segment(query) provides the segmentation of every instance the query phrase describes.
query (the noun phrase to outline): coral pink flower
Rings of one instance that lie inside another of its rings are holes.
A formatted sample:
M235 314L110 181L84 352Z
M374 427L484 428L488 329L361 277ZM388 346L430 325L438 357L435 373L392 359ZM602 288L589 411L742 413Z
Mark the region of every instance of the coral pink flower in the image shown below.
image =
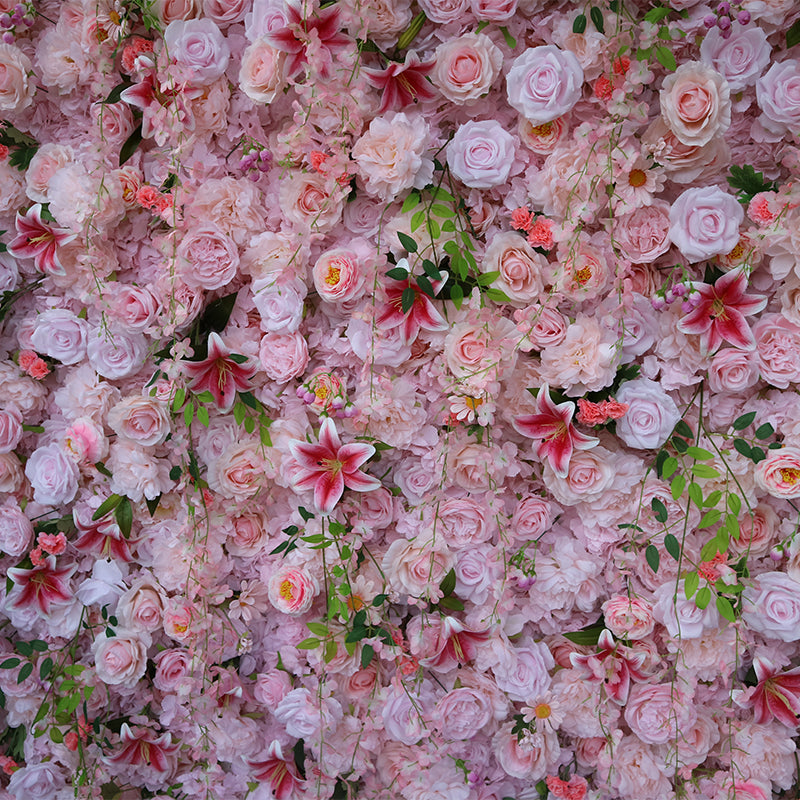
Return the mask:
M39 546L46 552L51 555L56 556L65 553L67 541L63 531L56 534L39 533L37 541Z
M736 703L747 708L752 707L754 711L754 723L759 724L766 724L774 718L794 730L797 726L800 713L800 667L782 673L777 670L770 661L762 657L755 657L753 665L758 682L756 686L742 692Z
M586 779L574 774L568 782L561 779L556 776L548 776L546 779L546 784L551 795L556 798L560 798L563 800L584 800L587 792L588 784Z
M363 69L368 83L375 88L382 90L381 104L378 113L382 114L389 110L399 110L414 102L433 99L435 95L431 84L426 80L426 76L432 71L435 65L435 60L421 61L415 51L407 51L405 63L391 62L385 70Z
M575 403L570 401L557 405L552 401L548 384L543 384L536 398L536 413L514 419L514 428L525 437L543 439L536 450L540 458L548 458L550 464L557 476L566 477L570 460L574 449L585 450L597 446L599 439L580 433L571 422L575 409Z
M446 330L449 326L429 297L421 291L414 280L410 277L400 281L394 281L386 288L387 300L378 313L377 320L378 327L389 328L401 327L401 336L406 344L412 343L416 338L420 330L439 331ZM414 292L414 300L407 312L403 312L402 296L407 288ZM447 275L442 273L442 281L431 281L433 292L437 294L446 281ZM404 259L398 262L398 267L404 266L408 269L408 262Z
M514 229L527 232L530 230L534 222L534 217L528 209L524 207L519 207L512 212L511 217L511 224Z
M766 306L767 298L760 295L747 295L745 291L747 284L747 276L742 268L737 268L720 277L713 286L706 284L695 284L700 298L691 312L679 321L678 328L681 332L700 335L700 343L703 353L715 352L724 340L741 349L752 351L755 347L755 340L749 325L745 318L759 312Z
M365 443L353 443L342 445L334 422L331 418L325 418L321 425L318 445L295 440L289 443L291 453L297 463L292 480L293 487L298 491L314 490L314 500L319 512L327 514L331 512L343 494L345 487L362 492L378 489L381 485L379 480L360 471L360 467L375 453L375 447Z
M69 579L77 567L76 564L62 568L56 568L56 558L48 555L42 566L31 569L13 568L8 570L7 575L21 590L16 596L13 602L13 608L21 608L34 606L44 615L49 614L52 604L68 603L73 597L68 584Z
M298 772L293 760L284 758L281 747L278 741L273 741L269 748L266 759L259 761L247 761L248 765L254 770L253 777L260 782L268 782L272 794L276 800L287 800L300 788L303 781Z
M73 241L77 235L68 230L56 227L44 222L41 216L43 205L36 203L25 214L17 213L15 224L17 234L8 245L7 250L14 258L32 258L37 269L46 274L62 276L66 274L57 254L58 247Z
M148 765L158 771L165 773L169 772L173 766L169 759L179 750L179 745L171 743L171 733L165 733L156 738L156 732L148 728L137 728L135 732L131 730L127 723L122 723L120 734L122 749L112 756L104 758L105 763L122 764L131 766Z
M255 374L255 368L246 360L242 363L238 362L216 332L209 334L207 358L199 362L184 361L184 367L191 380L189 388L198 393L208 391L213 395L217 407L222 411L229 411L235 402L236 391L246 391L250 388L249 379Z
M275 49L288 54L287 65L287 77L293 77L307 61L307 48L312 44L319 57L318 74L321 79L329 78L334 54L353 43L348 37L339 31L340 8L334 4L321 10L314 16L305 19L294 6L287 4L288 21L285 26L267 33L265 39Z

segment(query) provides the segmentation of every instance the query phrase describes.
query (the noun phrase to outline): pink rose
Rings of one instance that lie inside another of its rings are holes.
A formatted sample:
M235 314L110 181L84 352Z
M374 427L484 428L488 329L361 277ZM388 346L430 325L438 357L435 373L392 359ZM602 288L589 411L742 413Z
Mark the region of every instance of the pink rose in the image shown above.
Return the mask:
M459 550L456 555L455 575L457 580L455 592L460 597L476 605L484 604L488 598L498 574L498 564L494 548L487 544L481 544L472 547Z
M665 77L660 92L661 113L664 120L679 141L686 145L703 146L727 130L731 122L730 88L722 75L700 62L688 62L680 65L675 72Z
M188 650L176 648L163 650L155 656L154 661L156 669L153 681L155 688L162 692L169 693L174 693L187 684L190 673L190 658Z
M25 174L26 190L28 197L36 203L49 203L48 188L50 179L56 171L72 161L74 157L74 153L71 147L54 143L44 143L36 152Z
M656 591L653 612L655 619L664 625L670 637L684 639L697 639L718 628L720 623L720 618L714 602L710 603L705 609L699 609L694 598L686 599L684 580L670 581L661 585Z
M758 104L762 111L761 123L769 130L781 135L787 132L796 132L800 124L800 62L794 58L773 64L766 74L757 81L756 90Z
M484 34L467 33L447 41L437 47L435 55L436 62L430 78L445 98L458 105L471 104L489 92L502 67L502 51Z
M13 771L8 786L8 795L18 800L53 800L65 789L65 780L63 772L55 762L48 761L36 764L32 763Z
M257 103L271 103L279 91L283 88L286 78L286 55L274 48L263 39L259 39L247 47L243 53L239 76L239 84L242 91L252 100Z
M800 640L800 584L782 572L767 572L757 576L743 594L742 618L748 628L761 634L768 639L778 639L785 642L792 642Z
M635 735L642 741L648 744L657 745L665 744L676 737L676 732L689 728L696 720L696 712L693 705L671 684L667 684L635 686L632 690L624 714L626 721Z
M670 239L691 263L702 261L719 254L728 254L739 242L739 228L744 218L744 211L736 199L716 186L689 188L677 198L670 210Z
M108 425L120 436L128 439L144 447L152 447L163 443L171 430L170 417L165 403L149 396L132 396L123 399L110 410L108 416Z
M87 337L87 323L68 310L55 308L44 311L36 317L35 327L31 337L31 344L35 350L68 365L76 364L84 359L86 355Z
M597 447L590 451L575 451L570 459L568 475L564 478L559 478L554 472L548 459L544 466L543 481L558 502L567 505L575 505L581 502L592 502L598 500L614 481L615 472L613 463L614 459L611 452L602 447Z
M705 33L700 49L702 61L709 64L726 78L731 92L740 92L748 86L753 85L769 63L771 51L766 32L756 25L742 26L735 22L728 38L724 38L720 29L715 27Z
M508 775L525 780L527 785L533 785L544 778L549 773L556 771L561 751L556 732L547 729L531 743L520 742L516 734L511 733L512 723L507 723L493 736L492 749L499 764Z
M155 0L153 7L154 11L163 25L167 25L175 21L193 19L200 11L201 0Z
M141 334L118 330L111 330L98 327L88 336L87 351L89 364L102 377L113 380L129 377L136 374L143 366L147 350L146 340Z
M32 523L13 499L8 499L0 508L0 552L11 557L18 558L27 552L32 542L34 533Z
M528 48L524 53L515 59L507 76L508 102L521 114L534 125L541 125L552 121L569 112L581 97L584 77L583 70L574 54L552 45Z
M21 112L31 105L36 89L35 83L28 78L33 72L31 61L20 49L13 45L2 42L0 46L0 111L4 114Z
M413 540L397 539L392 542L383 559L383 569L395 590L413 597L427 598L437 596L439 585L456 561L446 545L437 540Z
M253 294L253 302L261 317L261 329L269 333L278 333L287 334L296 332L302 320L304 308L305 286L298 281L285 284L279 284L272 278L254 280L250 287Z
M495 235L488 246L480 263L480 268L483 273L496 272L500 273L493 283L495 287L506 294L511 300L528 303L538 298L543 289L543 276L547 267L547 260L534 250L519 234L512 232L502 232Z
M162 621L164 632L172 639L183 644L191 642L196 639L200 629L195 623L196 610L189 600L177 597L172 597L166 602Z
M627 413L616 422L616 433L627 446L639 449L655 449L664 444L681 416L679 409L670 396L655 382L645 378L639 378L635 380L625 382L617 392L615 400L629 406Z
M243 21L247 12L251 6L251 0L203 0L203 12L205 16L211 19L221 27L226 27L232 24Z
M274 669L267 673L258 674L253 690L253 694L256 701L271 710L277 707L292 688L291 680L288 674L283 670Z
M800 448L794 447L782 447L781 449L769 451L768 457L757 464L755 471L755 481L758 488L775 497L786 499L794 499L800 497Z
M347 243L347 247L339 247L323 252L316 261L312 270L312 275L315 287L321 299L331 303L344 303L361 298L366 290L367 277L372 277L375 265L375 247L363 238L354 238Z
M0 492L13 493L19 490L24 481L24 478L20 461L14 453L0 453Z
M483 21L502 22L506 21L512 18L517 10L518 0L470 0L471 7L476 19Z
M419 4L421 9L432 22L442 25L452 22L462 22L465 14L469 14L469 0L420 0Z
M259 554L264 548L269 539L266 515L262 510L254 510L240 514L232 519L232 529L225 544L226 550L232 555L241 557L252 558Z
M263 369L270 378L278 383L284 383L303 374L308 364L309 356L306 340L303 334L296 332L284 335L277 333L271 333L264 336L261 341L259 353L259 358Z
M449 692L437 702L435 713L438 728L445 739L465 740L470 739L493 718L493 710L491 702L484 693L477 689L468 687L462 687Z
M109 685L131 688L144 676L147 662L147 651L150 639L123 628L117 628L115 637L108 638L104 632L95 637L92 649L95 657L95 668L99 679Z
M16 448L23 434L22 422L23 418L16 406L11 405L0 411L0 453L10 453Z
M545 693L550 686L551 678L549 671L555 667L553 656L545 643L540 642L526 647L515 648L511 647L504 651L498 664L492 667L497 686L514 702L526 702Z
M79 478L78 468L59 446L52 444L41 447L34 451L25 466L25 473L31 483L34 493L34 499L38 504L55 506L71 502L77 493Z
M736 348L724 348L713 355L708 371L709 385L712 391L723 394L730 393L742 393L753 386L758 382L758 369L753 354Z
M656 200L652 205L640 207L630 213L615 219L614 228L615 244L624 256L635 263L651 263L668 251L671 243L669 236L669 204Z
M111 312L116 320L125 328L132 331L144 331L153 323L160 309L159 301L156 297L148 288L134 285L114 284L114 295Z
M227 67L230 53L225 38L213 20L205 18L197 20L177 20L170 23L164 32L164 43L169 57L187 70L190 81L194 84L206 85L223 75Z
M250 441L243 441L228 446L210 467L208 477L209 486L214 491L218 491L224 496L239 501L243 501L255 495L263 486L267 472L265 460L258 452L258 445Z
M517 505L510 526L510 531L516 540L528 541L536 539L549 529L552 524L555 513L555 508L553 504L542 498L535 495L529 495L522 498Z
M756 557L764 555L769 551L778 529L779 519L776 513L769 505L761 503L752 512L744 514L739 521L739 535L738 539L731 537L729 545L731 550L737 553L746 553L750 556Z
M625 638L635 640L642 639L648 636L654 629L654 621L652 604L645 600L624 595L614 595L605 602L602 607L606 626L616 638Z
M457 549L466 547L487 541L491 538L491 529L487 522L487 518L489 511L486 505L470 497L448 499L438 507L438 522L442 535L449 546Z
M134 632L139 632L143 631L151 633L161 629L164 606L164 599L159 588L153 583L148 583L145 578L137 581L136 585L127 591L120 597L117 605L116 614L122 626Z
M316 596L319 592L319 586L316 579L309 571L302 567L283 566L269 577L268 586L269 600L274 607L282 613L292 615L299 615L308 611L311 607Z
M567 331L567 321L563 314L553 308L534 305L528 308L532 312L529 323L520 322L519 328L525 335L519 346L524 350L545 350L550 347L561 344L565 339Z
M178 268L183 280L189 288L212 290L221 288L231 282L237 273L239 262L239 252L234 242L215 225L207 224L191 230L185 234L177 249Z
M800 327L787 320L782 314L766 314L752 327L756 343L757 364L762 378L773 386L782 389L787 389L790 383L800 383Z
M281 181L279 198L282 211L287 220L297 229L301 231L309 230L315 233L327 233L340 221L344 197L342 188L335 182L316 172L303 173L295 171L290 173Z

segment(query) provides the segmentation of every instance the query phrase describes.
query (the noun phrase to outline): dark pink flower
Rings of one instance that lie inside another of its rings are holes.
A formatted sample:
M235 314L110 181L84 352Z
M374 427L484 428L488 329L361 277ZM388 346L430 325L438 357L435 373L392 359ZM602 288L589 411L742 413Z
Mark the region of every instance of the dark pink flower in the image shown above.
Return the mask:
M424 294L410 275L406 280L393 281L386 288L387 300L379 311L376 320L379 327L391 329L400 326L403 341L408 345L415 340L421 329L432 331L440 331L448 329L448 324L434 305L430 297ZM407 312L403 312L403 294L409 288L414 294L413 301ZM434 293L438 293L446 281L446 274L441 281L430 281Z
M767 658L755 657L753 665L758 684L744 692L738 701L739 705L754 708L754 723L759 724L766 724L774 718L793 730L797 727L800 713L800 667L780 673Z
M760 295L747 295L745 291L747 287L747 277L742 267L729 272L719 278L713 286L706 284L694 284L699 294L699 300L693 299L696 307L678 322L678 329L684 333L701 335L700 345L704 354L716 351L724 340L741 349L752 351L755 347L755 339L746 318L759 312L766 306L767 298Z
M55 227L43 221L41 216L42 204L35 204L25 214L17 213L15 224L17 234L6 247L8 251L14 258L32 258L37 269L46 274L55 275L66 275L65 271L58 258L58 248L75 239L77 234L65 229Z
M267 782L274 798L278 800L287 800L299 789L304 781L300 776L293 760L284 758L281 747L278 741L273 741L270 746L266 758L260 761L247 761L248 765L253 769L253 777L260 782Z
M82 515L73 511L73 517L79 536L73 543L76 548L82 552L90 553L100 558L108 558L128 563L132 561L132 555L127 541L122 534L121 530L115 519L112 511L98 520L84 519Z
M415 51L407 51L404 63L392 62L383 70L364 68L366 80L372 86L382 91L381 103L378 113L382 114L389 110L398 110L414 102L432 99L436 96L431 84L426 80L426 76L430 73L435 65L435 60L421 62Z
M487 641L491 635L488 630L475 631L467 628L455 618L445 617L442 621L439 633L437 652L432 656L420 659L420 664L446 673L460 665L465 665L474 659L477 654L479 645Z
M570 401L556 405L551 398L548 384L543 384L536 398L536 413L516 418L514 422L515 429L524 436L542 440L537 449L540 458L547 458L557 476L564 477L568 474L569 463L574 449L583 450L590 449L598 444L598 439L581 433L571 424L576 404Z
M365 443L353 443L342 445L332 418L324 418L319 433L319 443L315 444L294 440L289 443L291 453L297 463L292 479L292 486L298 491L314 490L314 500L319 511L326 514L330 513L341 498L345 487L362 492L378 489L381 485L379 480L360 471L360 467L375 453L375 447Z
M50 614L52 604L62 604L70 602L74 596L69 588L69 579L77 567L77 564L62 568L56 568L56 557L48 556L42 565L31 569L13 568L8 570L8 577L20 588L13 600L13 608L23 608L35 606L42 615Z
M249 381L256 369L246 359L243 364L231 357L231 353L217 333L212 332L209 336L207 358L199 362L184 361L183 365L191 380L189 388L198 394L208 390L213 396L217 407L222 411L229 411L234 404L237 391L246 391L251 388Z
M351 40L339 30L340 8L335 4L319 10L315 16L303 18L298 10L291 4L287 4L286 9L288 16L287 24L283 27L265 34L266 41L277 50L288 54L287 65L288 78L294 76L308 59L307 50L311 44L321 60L318 66L319 78L329 78L334 54L351 44Z
M157 737L156 732L148 728L138 728L134 731L124 722L121 727L120 734L122 748L112 756L104 758L107 763L132 766L148 765L159 772L166 773L170 772L174 765L171 759L178 751L179 745L171 743L171 734L167 732Z

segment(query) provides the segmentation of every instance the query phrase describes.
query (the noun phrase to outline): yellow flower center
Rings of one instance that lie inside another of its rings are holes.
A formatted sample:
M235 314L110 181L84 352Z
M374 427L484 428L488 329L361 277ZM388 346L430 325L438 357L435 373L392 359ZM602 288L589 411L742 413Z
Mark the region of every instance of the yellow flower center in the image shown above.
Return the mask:
M485 401L481 398L468 397L464 398L466 406L473 411L477 411L477 410Z
M780 469L781 480L785 483L792 485L796 484L800 478L800 469L796 468L789 468L785 467Z
M279 590L279 596L291 602L294 600L292 583L286 578L280 585Z
M336 286L340 279L341 269L333 266L329 266L327 275L324 282L330 286Z
M538 703L534 709L534 713L537 719L545 720L551 716L552 710L550 706L546 703Z
M329 387L322 385L318 385L315 390L315 394L318 399L323 400L327 398L330 393Z
M548 122L541 125L532 127L532 131L534 135L544 137L549 136L551 132L553 127L552 122Z
M638 188L646 184L646 173L640 169L633 169L628 177L629 185L635 188Z
M575 275L575 280L579 285L583 286L591 279L592 275L591 270L589 266L585 266L577 271Z

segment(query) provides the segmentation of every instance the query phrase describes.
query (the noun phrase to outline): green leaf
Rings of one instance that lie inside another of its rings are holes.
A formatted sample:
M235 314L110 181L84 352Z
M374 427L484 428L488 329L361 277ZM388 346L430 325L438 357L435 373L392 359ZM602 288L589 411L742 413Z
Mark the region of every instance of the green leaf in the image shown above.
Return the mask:
M454 284L450 289L450 298L458 310L460 309L463 302L464 296L463 291L460 285Z
M732 623L736 621L734 610L729 600L722 596L718 595L716 599L716 606L720 616Z
M414 238L402 232L398 231L397 236L401 244L408 253L416 253L418 250L418 244Z
M447 191L440 186L429 189L434 199L445 202L455 202L455 197Z
M761 192L774 190L776 186L774 182L765 180L763 173L755 171L751 164L742 166L734 165L730 166L730 177L728 177L728 182L731 187L737 190L740 202L749 202L753 196Z
M205 427L209 427L209 413L207 408L203 405L199 405L197 409L197 418L201 425Z
M660 564L660 555L658 549L652 544L647 546L645 553L645 556L647 563L654 572L657 572Z
M298 512L303 520L307 522L310 520L315 518L315 515L311 512L309 512L306 508L302 506L298 508Z
M686 575L684 584L684 592L686 599L690 599L694 594L699 586L699 575L695 572L691 572Z
M603 35L605 31L604 26L604 21L602 11L598 8L593 6L590 10L590 16L597 30Z
M700 556L702 561L709 561L714 558L719 551L719 543L716 537L708 541L701 550Z
M578 34L582 34L585 32L587 25L587 17L583 14L579 14L575 19L573 23L573 32Z
M665 549L677 562L680 557L680 545L676 537L672 534L666 534L664 540Z
M797 20L789 29L786 33L786 45L787 49L792 47L799 43L800 43L800 20Z
M727 505L730 510L734 515L738 515L741 510L741 500L738 495L730 494L727 499Z
M517 44L517 40L513 37L505 26L501 26L500 30L508 47L512 50L516 48Z
M207 306L198 324L200 331L206 333L212 332L221 333L227 325L236 302L238 292L233 293L216 299Z
M713 458L714 454L706 449L694 446L690 446L687 450L687 455L697 460L709 460Z
M129 79L125 78L111 90L106 99L102 101L102 104L114 104L120 101L121 93L126 89L132 86L133 84Z
M684 437L689 439L694 436L693 431L685 421L686 420L680 419L677 423L675 427L675 432Z
M701 487L697 484L693 482L691 482L688 487L688 493L690 498L698 507L702 507L703 499L703 495Z
M426 295L431 298L435 298L435 293L431 283L427 276L421 275L416 278L416 282L418 286L422 291Z
M442 204L433 204L430 211L440 217L447 218L453 217L455 214L454 210L450 207L446 206Z
M766 454L764 450L758 447L752 447L750 451L750 457L753 462L757 464L766 458Z
M327 626L321 623L315 622L309 622L305 624L310 631L318 636L325 637L328 635L328 630Z
M368 668L374 656L374 649L370 644L365 644L362 648L360 660L361 665L362 669Z
M704 499L703 506L708 508L716 506L720 500L722 496L721 491L715 490Z
M414 304L416 294L412 288L406 287L403 291L401 298L401 307L404 314L408 313Z
M17 679L17 684L21 684L23 682L32 674L33 670L33 664L27 661L21 668L18 674Z
M411 192L405 199L401 208L401 213L406 213L412 210L420 203L421 199L419 193L415 192Z
M423 26L427 18L424 12L419 12L412 20L407 28L399 37L397 43L397 49L403 50L408 48L419 33Z
M677 436L673 436L671 440L672 445L678 452L682 454L686 452L688 448L687 442L683 439Z
M478 276L477 281L478 285L482 286L486 286L491 284L500 275L500 271L489 271Z
M253 417L249 416L244 419L244 427L245 431L249 434L253 433L255 429L255 421Z
M738 438L733 441L735 450L747 458L752 458L751 448L747 441Z
M464 603L456 597L451 595L441 599L438 604L440 607L458 611L463 611L465 608Z
M683 475L679 474L672 479L670 489L673 500L677 500L682 494L686 484L686 479Z
M183 415L184 423L187 428L190 427L194 417L195 408L194 401L190 400L184 408Z
M774 434L774 430L773 426L769 423L765 423L756 429L755 434L756 438L764 440Z
M133 517L132 506L129 499L125 497L120 502L115 511L115 517L123 536L126 538L130 537Z
M314 637L310 637L303 640L298 644L296 646L297 649L315 649L322 643L319 639Z
M134 130L122 145L119 158L119 166L122 167L132 156L142 141L143 137L142 132L142 124L140 123Z
M152 499L146 499L146 505L150 515L152 519L157 509L161 499L162 495L160 493L158 496Z
M432 219L428 219L426 227L430 236L432 240L438 239L441 234L441 228L439 224L436 220Z
M656 46L655 51L656 59L669 71L675 71L677 67L676 59L670 49L665 46Z
M385 274L393 280L402 281L407 279L409 274L404 268L400 267L394 267Z
M656 24L665 18L670 14L671 9L662 7L657 7L649 10L644 16L644 21L651 23Z
M92 516L92 520L94 521L98 520L117 507L122 499L121 495L112 494L101 503Z
M661 523L665 523L668 518L668 512L663 502L659 498L655 497L651 499L651 507L654 513L656 520Z
M180 478L182 471L181 467L176 465L170 469L169 476L172 481L176 481Z
M420 210L416 212L412 217L410 226L412 231L417 230L421 226L424 221L425 217L425 210Z
M720 474L718 470L713 467L703 464L694 464L691 468L691 472L694 476L705 479L710 479L719 477Z
M16 668L21 662L20 658L12 657L6 659L0 663L0 669L9 669Z
M605 626L601 624L596 624L577 631L562 633L564 637L576 644L584 646L593 646L597 644Z
M456 574L454 569L451 569L441 582L439 588L444 597L452 594L456 585Z
M206 390L201 393L195 395L196 400L200 403L211 403L215 401L215 399L212 393Z
M504 303L511 302L510 298L503 292L494 288L489 288L484 291L484 295L488 298L496 302Z
M703 529L711 526L718 522L721 517L722 513L719 509L712 508L703 515L698 525L698 529Z
M46 657L41 663L39 672L41 680L46 680L50 674L52 670L53 666L53 661L50 657Z
M237 425L241 425L245 418L247 414L247 410L243 403L238 402L234 404L232 411L234 418Z
M756 412L749 412L737 418L732 424L733 430L740 431L752 424L756 417Z
M707 586L703 586L698 592L695 601L697 607L701 609L705 609L708 605L711 599L711 591Z
M41 640L37 639L30 642L32 649L37 652L47 652L49 648L47 643Z
M678 466L678 461L674 457L670 456L663 461L661 469L661 474L664 479L668 478L674 473Z

